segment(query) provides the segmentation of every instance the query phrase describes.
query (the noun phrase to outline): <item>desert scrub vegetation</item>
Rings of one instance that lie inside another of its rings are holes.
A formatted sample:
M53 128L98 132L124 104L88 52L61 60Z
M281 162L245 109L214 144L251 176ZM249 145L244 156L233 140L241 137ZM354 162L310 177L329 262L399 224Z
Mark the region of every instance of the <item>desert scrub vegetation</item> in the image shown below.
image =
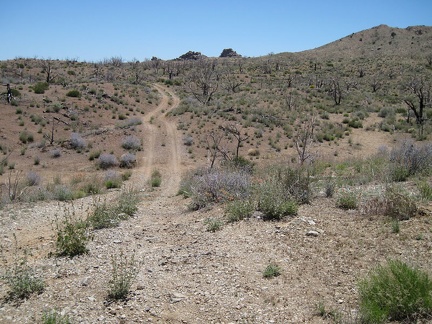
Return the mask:
M357 191L350 188L343 188L338 192L336 200L336 207L347 210L352 209L356 209L358 208L359 200L359 194Z
M80 91L79 91L75 89L71 90L66 93L66 96L70 97L79 98L81 97L81 95Z
M182 179L179 193L191 198L191 208L195 210L217 203L226 203L225 214L229 222L237 221L251 216L255 210L261 211L265 220L279 220L286 216L292 216L297 214L299 204L307 203L311 200L312 190L310 184L310 177L306 169L300 169L278 166L269 167L253 175L248 167L238 167L228 164L224 167L208 169L199 169Z
M263 277L267 279L273 278L278 276L281 275L281 270L279 266L275 264L269 264L265 269L263 273Z
M206 226L206 230L213 233L222 229L223 223L221 220L213 218L209 218L205 219L204 223Z
M225 208L225 215L227 219L228 222L234 222L242 220L251 217L255 210L255 207L252 201L248 199L244 199L240 200L235 200L231 202L227 203L226 207Z
M390 162L390 173L392 181L405 181L410 176L419 174L424 175L430 175L432 170L432 143L416 144L415 142L406 140L400 143L391 150L389 158Z
M396 221L407 220L415 216L418 210L418 205L419 199L413 194L408 192L398 185L392 184L387 184L384 189L366 197L360 202L360 208L363 214L370 215L380 215L387 216L391 219Z
M107 153L103 153L99 156L98 161L98 166L102 169L106 169L114 167L115 167L120 164L119 163L115 155L113 154Z
M360 312L363 323L383 323L389 321L400 321L415 322L419 319L432 316L432 281L427 273L398 260L390 260L385 264L377 267L365 278L360 281L358 285L360 304Z
M140 198L137 191L130 187L125 187L114 202L109 203L105 200L99 199L95 200L93 210L89 214L86 221L93 229L98 229L109 228L118 226L121 221L133 216L138 209L138 205Z
M72 133L70 137L70 144L72 148L79 151L85 148L86 148L87 144L80 134L76 133Z
M423 180L422 181L418 181L417 186L421 199L425 200L426 201L431 201L432 199L432 187L427 181Z
M273 180L268 180L258 185L257 190L257 209L263 213L263 220L279 220L286 216L292 216L297 214L298 206L295 200L290 197L285 191L283 187L278 183Z
M43 324L71 324L72 322L69 316L67 315L63 315L57 311L55 310L49 310L51 311L45 310L42 315L41 322Z
M126 150L137 151L141 150L142 145L141 140L137 137L133 135L130 135L123 139L122 142L121 146Z
M312 191L309 171L307 168L299 167L277 166L272 166L265 169L265 174L260 177L258 182L254 185L254 197L257 206L257 210L263 213L264 220L279 220L286 216L293 216L297 214L299 204L309 203L312 198Z
M0 279L5 282L9 289L6 300L18 303L23 300L28 298L33 294L41 294L45 289L46 284L43 279L37 275L35 270L28 265L27 251L24 251L24 254L18 252L18 248L17 239L14 233L15 247L15 252L12 264L3 268L5 270L0 275ZM2 254L2 263L7 264Z
M44 94L46 90L50 89L49 88L49 84L46 82L37 82L32 88L34 92L34 93L39 94Z
M107 189L120 188L122 184L123 180L123 179L120 173L116 171L112 170L109 170L105 172L104 178L104 182L105 186Z
M26 130L20 132L19 137L20 142L24 144L31 143L34 141L34 135L30 132Z
M87 221L90 226L94 229L101 229L106 228L117 227L120 222L120 218L118 214L117 210L114 206L107 203L106 200L102 201L98 199L94 204L94 208L92 212L88 216Z
M237 199L246 198L250 193L251 188L250 183L250 174L242 170L238 170L230 168L219 168L211 169L201 168L183 178L180 187L180 193L187 197L191 197L192 201L190 207L191 209L196 210L203 208L211 204L230 201Z
M112 264L111 278L108 283L107 300L121 300L126 298L138 274L139 270L139 262L135 260L135 255L133 254L129 257L122 251L119 256L113 255L111 257L111 266Z
M90 239L90 234L86 222L77 217L75 211L73 204L70 208L64 206L64 215L62 220L57 214L54 229L56 234L55 243L57 256L66 256L72 258L76 256L88 253L87 243Z
M128 152L121 155L119 163L119 165L121 168L125 168L129 169L134 167L136 164L136 155Z
M131 128L135 126L143 124L141 118L136 117L132 117L117 123L116 126L116 127L121 128Z
M162 182L162 175L160 171L158 170L153 170L149 181L152 188L159 187L161 187L160 186Z

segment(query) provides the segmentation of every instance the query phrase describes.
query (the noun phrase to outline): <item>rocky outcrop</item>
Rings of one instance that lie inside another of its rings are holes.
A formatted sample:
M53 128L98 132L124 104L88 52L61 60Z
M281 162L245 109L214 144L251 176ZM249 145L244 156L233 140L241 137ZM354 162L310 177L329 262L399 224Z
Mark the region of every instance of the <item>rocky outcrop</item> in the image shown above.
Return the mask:
M227 48L229 49L224 49L220 55L221 58L232 57L241 57L241 55L239 54L231 48Z
M197 60L207 57L199 52L189 51L188 52L182 55L177 59L182 60Z

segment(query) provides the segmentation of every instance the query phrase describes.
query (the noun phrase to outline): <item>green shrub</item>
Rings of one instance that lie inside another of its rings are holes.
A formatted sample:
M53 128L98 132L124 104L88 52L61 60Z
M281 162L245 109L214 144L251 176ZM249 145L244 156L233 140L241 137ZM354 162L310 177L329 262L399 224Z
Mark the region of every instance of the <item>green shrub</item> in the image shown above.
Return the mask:
M27 131L22 131L19 135L19 140L24 144L33 142L34 140L33 134Z
M408 321L414 323L419 317L432 315L432 282L427 273L396 260L389 260L386 265L379 266L366 278L360 281L358 285L360 301L360 313L364 323L382 323L388 321Z
M125 181L129 180L132 175L132 171L128 170L122 173L122 177L123 181Z
M384 197L385 201L385 215L389 216L394 219L401 220L405 220L409 219L414 216L417 212L417 206L414 198L404 191L397 187L387 187Z
M123 180L120 173L116 171L110 170L108 170L105 174L104 180L105 186L107 189L120 188L122 184Z
M46 82L37 82L33 87L34 93L38 94L42 94L45 93L45 90L48 90L49 86L50 85Z
M392 219L391 225L392 229L392 233L396 233L396 234L400 232L400 223L398 219L394 219L393 221Z
M151 187L160 187L162 180L162 175L159 170L154 170L151 175L150 183Z
M211 232L215 232L220 230L222 228L223 224L223 222L219 220L212 218L207 218L204 222L207 227L206 226L207 231Z
M21 95L20 91L16 89L11 89L12 95L14 98L20 97Z
M271 278L279 276L281 274L281 270L280 269L277 265L273 264L271 264L267 266L263 273L263 277L266 278Z
M138 208L138 204L140 200L139 193L138 191L132 188L128 187L123 190L120 195L117 202L116 208L118 212L118 213L127 215L128 216L132 216L137 212Z
M81 185L80 189L88 195L98 194L101 193L102 184L100 180L95 177L95 178L90 179L88 182Z
M110 280L108 284L109 285L108 294L108 299L113 300L121 300L126 298L139 271L139 263L135 259L133 254L129 259L122 251L119 256L120 257L112 256L112 275Z
M336 188L336 184L335 181L331 180L332 179L327 179L325 182L325 194L327 198L331 198L335 195L334 194Z
M74 193L71 188L67 186L62 184L57 184L59 185L55 185L51 188L52 196L54 200L63 201L69 201L74 199Z
M310 179L309 170L302 168L292 168L284 166L276 166L269 169L269 174L271 181L279 186L282 194L287 199L293 200L300 204L309 203L311 198L312 192L310 185Z
M352 209L357 209L358 205L358 197L357 193L351 190L342 190L338 195L336 202L336 207L347 210Z
M363 125L361 121L355 118L356 119L351 120L348 122L348 126L354 128L363 128Z
M109 205L105 202L97 202L95 208L92 213L88 216L87 220L94 229L98 229L109 228L118 226L120 220L116 208Z
M45 288L45 284L43 280L35 275L34 270L28 266L27 257L26 252L23 257L16 256L11 267L5 271L5 273L1 277L6 283L9 288L8 296L7 298L12 301L16 301L28 298L31 295L35 293L39 294L43 292ZM14 236L16 241L15 234Z
M71 321L68 315L62 315L57 312L58 311L52 310L50 311L44 311L42 317L42 324L69 324L72 322Z
M95 159L98 159L100 157L101 153L101 151L99 150L95 151L90 152L89 156L89 160L92 161Z
M71 91L67 92L66 96L70 97L74 97L77 98L81 97L81 93L78 90L74 89L75 90L69 90Z
M257 200L258 210L264 214L264 220L279 220L286 216L296 215L298 210L298 205L293 199L286 195L286 193L280 185L281 184L272 180L268 180L260 185L258 188L258 196Z
M432 187L429 183L425 181L422 181L418 183L417 186L419 190L421 198L425 200L430 201L432 200Z
M74 212L70 212L69 210L65 210L65 214L64 219L60 224L57 219L56 226L56 254L59 256L65 256L72 257L88 253L88 250L86 246L89 239L89 236L86 224L80 220L76 219Z
M333 309L331 309L327 310L325 305L323 302L319 302L316 306L317 311L316 314L324 319L330 319L335 323L343 323L342 321L342 317L341 313ZM357 322L352 322L355 323Z
M389 173L390 179L395 182L402 182L406 181L410 174L410 173L406 166L393 163L394 164L390 164Z
M225 211L226 216L227 216L229 222L234 222L242 220L251 217L255 209L253 203L248 200L236 200L227 204Z

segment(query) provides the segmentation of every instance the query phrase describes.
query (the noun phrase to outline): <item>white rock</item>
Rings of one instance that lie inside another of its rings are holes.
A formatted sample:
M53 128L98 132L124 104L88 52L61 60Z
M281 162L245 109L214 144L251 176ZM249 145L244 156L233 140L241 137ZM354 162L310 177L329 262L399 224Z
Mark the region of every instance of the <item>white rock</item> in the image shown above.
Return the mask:
M319 236L319 232L312 230L310 232L309 230L306 234L306 236L310 236L315 237Z

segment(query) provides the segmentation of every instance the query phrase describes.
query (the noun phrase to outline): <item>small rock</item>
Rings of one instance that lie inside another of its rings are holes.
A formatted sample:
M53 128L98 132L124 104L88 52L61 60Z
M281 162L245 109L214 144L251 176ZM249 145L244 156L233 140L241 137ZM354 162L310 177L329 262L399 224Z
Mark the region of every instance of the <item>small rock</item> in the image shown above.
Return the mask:
M264 214L262 212L256 211L252 214L252 218L261 219L263 218Z
M309 230L306 234L306 236L310 236L315 237L319 236L319 232L312 230L310 232Z
M120 240L113 240L113 243L118 244L122 243L122 241Z
M303 220L301 221L308 223L310 225L315 225L316 223L315 221L309 218L303 217L299 219Z
M83 279L80 284L82 285L80 286L88 286L88 285L90 281L90 277L87 277Z
M188 297L180 293L173 293L171 296L171 302L174 303L179 302L185 299L186 298Z

